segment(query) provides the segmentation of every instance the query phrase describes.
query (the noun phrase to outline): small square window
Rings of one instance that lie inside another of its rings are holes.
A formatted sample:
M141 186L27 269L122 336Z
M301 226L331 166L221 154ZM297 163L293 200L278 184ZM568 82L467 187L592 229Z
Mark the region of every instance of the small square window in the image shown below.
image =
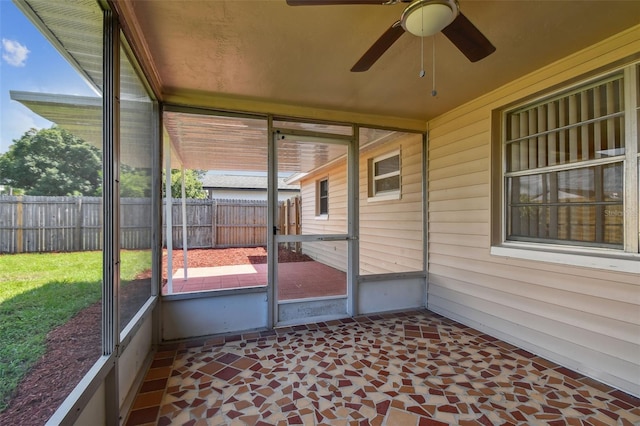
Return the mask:
M400 150L395 151L384 155L369 159L368 164L368 175L369 180L368 197L371 199L399 199L401 192L400 163Z
M317 181L317 215L320 216L328 215L328 204L329 200L328 185L328 178Z

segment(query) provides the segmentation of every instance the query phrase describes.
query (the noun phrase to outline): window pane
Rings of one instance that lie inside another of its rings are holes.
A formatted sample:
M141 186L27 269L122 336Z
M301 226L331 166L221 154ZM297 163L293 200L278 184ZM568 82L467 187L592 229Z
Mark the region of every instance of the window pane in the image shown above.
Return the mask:
M318 207L318 214L323 215L328 214L328 181L329 180L325 179L318 182L318 192L319 190L318 199L319 204Z
M624 155L624 121L623 110L624 102L622 77L619 76L588 88L558 97L524 110L520 110L507 114L506 121L507 143L506 148L507 172L512 172Z
M375 186L375 193L378 194L382 192L395 191L399 190L400 186L400 176L392 176L390 177L376 180L374 184Z
M347 289L347 241L315 241L313 242L291 243L278 243L277 288L277 297L279 301L346 295Z
M318 210L318 214L325 214L329 213L329 180L325 179L318 182L318 199L319 203Z
M375 176L379 176L399 171L399 154L391 157L381 160L375 163Z
M549 173L509 178L507 182L510 220L508 233L510 239L552 239L621 246L623 242L623 162L613 164Z
M359 128L359 151L360 155L359 170L360 181L359 196L359 275L370 275L422 271L424 266L423 211L425 205L422 194L422 182L423 140L422 135L377 129ZM374 159L396 152L402 156L402 179L398 174L379 179L374 179ZM402 183L402 196L400 196L400 179Z
M328 212L328 199L327 197L323 197L321 198L320 199L320 209L319 213L322 214L327 214Z
M278 173L291 173L295 176L300 173L300 199L299 224L296 228L299 234L331 234L346 233L348 229L347 214L348 205L347 194L348 171L347 162L347 145L315 141L311 142L292 136L287 139L278 141ZM316 216L328 214L329 204L331 205L331 215L323 220L316 220ZM330 175L331 184L327 181Z
M163 124L170 143L177 149L179 155L189 156L190 160L184 175L191 176L191 190L186 194L186 265L183 249L181 186L181 172L177 170L169 175L174 189L170 209L165 209L168 199L164 193L163 219L169 221L169 233L166 222L163 226L165 247L172 246L171 257L168 250L164 253L162 294L220 291L238 287L239 279L242 287L267 285L266 257L267 227L267 149L268 133L266 120L237 116L220 116L181 112L164 111ZM296 185L286 182L282 176L278 181L279 214L276 220L277 227L286 233L296 234L300 208ZM196 199L202 195L199 185L208 192L208 199ZM165 163L170 153L165 151ZM201 172L208 171L203 177Z
M621 246L623 234L623 208L621 204L604 207L592 205L577 205L557 207L551 206L528 206L514 207L511 212L513 220L511 237L515 239L528 240L545 239L556 240L560 243L564 241L570 241L586 243L600 243L604 245ZM558 225L552 229L551 225L554 221Z
M563 202L593 202L606 201L621 202L623 188L622 163L617 163L612 165L591 167L558 172L558 182L559 188L558 201Z
M0 214L3 218L0 235L0 327L0 425L44 424L102 355L101 328L101 295L103 277L101 173L102 167L102 100L97 94L102 88L102 12L97 2L53 2L45 0L14 2L0 1L1 26L7 42L24 48L25 55L16 62L4 61L1 66L0 153L10 155L10 167L0 172L3 179L11 179L5 189L8 195L0 195ZM55 46L71 46L73 51L56 50ZM87 73L80 76L75 66L81 67ZM65 58L74 59L74 66L70 65Z
M152 103L123 49L121 49L121 85L120 98L121 104L120 123L121 137L120 190L121 262L119 298L119 323L121 332L126 326L151 295L152 234L151 175L154 142L153 115Z
M320 181L320 185L319 183L320 189L320 196L322 197L326 197L328 194L328 181L326 180Z

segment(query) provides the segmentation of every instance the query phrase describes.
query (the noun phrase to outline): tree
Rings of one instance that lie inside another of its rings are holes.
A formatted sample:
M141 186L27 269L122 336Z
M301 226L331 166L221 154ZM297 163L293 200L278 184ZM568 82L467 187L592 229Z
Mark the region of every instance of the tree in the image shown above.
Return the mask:
M185 169L185 188L186 198L199 199L203 199L207 197L207 193L202 186L202 179L206 172L199 170L195 170ZM171 194L172 198L182 198L182 170L172 169L171 174ZM163 172L163 190L162 188L163 195L166 194L166 185L165 172Z
M0 184L8 185L14 188L22 189L26 195L64 196L77 195L93 196L99 194L99 188L101 184L101 159L99 150L61 128L55 126L51 128L39 130L31 129L11 145L5 154L0 155Z
M121 197L146 198L151 197L151 171L148 169L138 169L124 165L121 165L119 185Z
M62 196L99 196L102 192L102 162L99 150L61 128L55 126L49 129L36 130L32 129L28 131L11 145L5 154L0 154L0 184L12 187L15 194L21 192L27 195ZM140 169L127 166L123 164L120 171L120 196L125 197L151 197L151 184L150 169ZM185 170L185 180L186 198L206 199L207 194L202 187L202 182L205 172L197 170ZM171 170L171 187L172 197L181 198L182 174L180 170ZM165 181L163 172L163 195L165 191Z

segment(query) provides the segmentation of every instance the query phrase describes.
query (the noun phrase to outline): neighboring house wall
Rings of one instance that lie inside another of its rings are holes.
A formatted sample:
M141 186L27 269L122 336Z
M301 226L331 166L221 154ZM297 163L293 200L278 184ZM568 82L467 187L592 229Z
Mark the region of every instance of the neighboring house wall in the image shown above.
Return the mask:
M245 189L247 190L239 189L216 189L208 188L208 198L219 199L251 200L267 200L267 191L259 189ZM285 201L299 195L299 191L282 191L278 191L278 201Z
M406 134L402 138L367 151L360 155L360 189L359 193L360 203L360 275L423 271L423 233L422 166L422 144L423 136L419 134ZM368 159L375 158L399 149L401 154L401 199L378 201L368 200L368 176L367 167Z
M266 175L220 174L213 173L211 174L206 174L203 179L203 188L208 192L208 198L219 199L252 200L267 200L268 194L268 179ZM285 201L296 196L300 193L298 185L290 185L286 183L286 178L278 177L278 201Z
M338 162L328 170L323 170L315 174L311 174L301 181L301 189L302 205L301 212L302 234L344 234L348 233L347 222L347 184L346 161ZM340 270L346 271L347 265L347 241L325 241L323 242L303 243L303 252L316 260ZM316 196L317 182L321 179L328 179L328 200L329 212L327 216L321 217L316 214Z
M640 26L610 39L556 62L432 120L429 124L428 174L429 224L429 267L428 308L444 315L480 329L634 394L640 394L640 277L634 274L491 255L492 218L501 214L492 210L492 190L492 133L501 131L492 127L492 113L506 105L547 90L622 59L640 53Z
M360 154L359 180L360 216L360 275L419 271L423 271L422 208L422 134L406 134L392 142L366 150ZM302 233L325 234L347 233L347 187L346 162L342 161L329 169L310 175L301 182L302 204ZM401 199L378 201L368 200L367 160L399 149L401 158ZM346 270L347 246L345 241L302 244L304 252L319 261L342 270ZM328 177L329 185L329 214L325 217L317 217L316 212L316 195L317 181Z

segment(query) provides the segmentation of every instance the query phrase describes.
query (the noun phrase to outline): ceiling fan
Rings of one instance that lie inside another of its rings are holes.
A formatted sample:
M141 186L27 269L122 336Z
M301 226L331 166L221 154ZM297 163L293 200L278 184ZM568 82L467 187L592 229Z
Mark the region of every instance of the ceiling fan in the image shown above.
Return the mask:
M366 71L380 58L405 31L420 37L425 37L441 32L472 62L478 61L493 53L496 49L486 37L460 12L457 0L328 0L287 0L287 4L293 6L326 5L363 5L367 4L386 5L395 4L399 2L410 3L403 12L400 19L391 25L374 43L356 63L351 69L352 72L361 72Z

